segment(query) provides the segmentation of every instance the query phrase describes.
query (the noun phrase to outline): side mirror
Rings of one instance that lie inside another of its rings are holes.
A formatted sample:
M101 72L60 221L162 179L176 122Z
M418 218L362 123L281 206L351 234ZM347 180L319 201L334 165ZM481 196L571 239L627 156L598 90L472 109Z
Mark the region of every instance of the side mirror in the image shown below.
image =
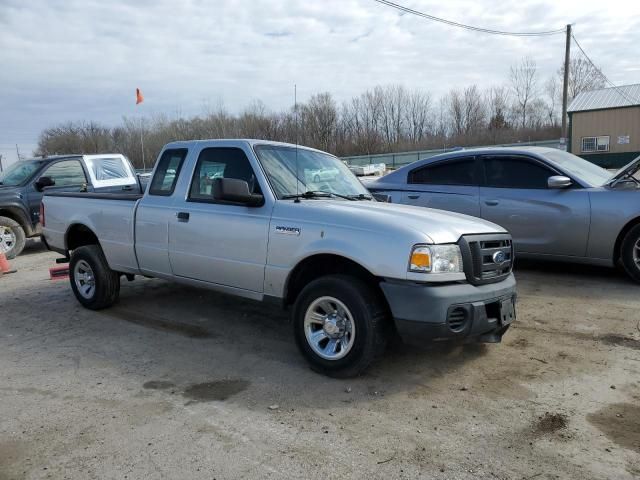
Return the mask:
M37 191L41 192L47 187L55 186L55 180L52 178L48 176L42 176L35 182L35 186L37 190Z
M214 200L246 205L250 207L256 207L264 205L264 199L263 195L257 194L252 194L249 190L248 183L244 180L228 178L214 178L212 186L213 196Z
M573 184L572 180L569 177L557 175L559 176L552 176L548 178L548 187L552 189L561 189L569 187Z

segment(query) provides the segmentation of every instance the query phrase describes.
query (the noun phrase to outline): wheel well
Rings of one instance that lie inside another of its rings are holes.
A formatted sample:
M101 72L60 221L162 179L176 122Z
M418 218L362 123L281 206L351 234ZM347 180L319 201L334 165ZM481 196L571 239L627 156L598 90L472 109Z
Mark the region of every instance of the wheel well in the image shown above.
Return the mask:
M33 227L23 213L19 210L11 208L0 209L0 216L8 218L18 223L24 230L26 235L29 236L33 234Z
M97 236L87 227L81 224L77 224L71 226L67 232L66 237L66 246L67 250L72 250L85 245L100 245Z
M626 224L619 233L615 243L613 260L615 264L620 259L621 251L621 245L624 238L629 231L634 227L640 223L640 217L637 217Z
M294 303L298 295L307 284L316 279L326 275L335 274L344 274L353 276L360 279L374 288L378 291L382 298L386 300L379 286L381 279L377 277L360 265L352 260L338 255L330 254L319 254L307 258L300 262L290 274L286 284L284 300L285 307Z

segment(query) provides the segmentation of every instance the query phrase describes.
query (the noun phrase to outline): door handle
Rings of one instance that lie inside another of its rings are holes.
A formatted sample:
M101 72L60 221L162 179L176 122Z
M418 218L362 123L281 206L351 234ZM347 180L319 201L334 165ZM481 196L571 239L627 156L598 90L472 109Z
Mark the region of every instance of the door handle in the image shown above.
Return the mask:
M418 194L409 194L408 197L410 199L417 199L421 196Z
M188 222L190 217L190 214L187 212L177 212L176 215L178 221L184 222Z
M491 206L497 206L499 202L496 200L486 200L485 203L486 205Z

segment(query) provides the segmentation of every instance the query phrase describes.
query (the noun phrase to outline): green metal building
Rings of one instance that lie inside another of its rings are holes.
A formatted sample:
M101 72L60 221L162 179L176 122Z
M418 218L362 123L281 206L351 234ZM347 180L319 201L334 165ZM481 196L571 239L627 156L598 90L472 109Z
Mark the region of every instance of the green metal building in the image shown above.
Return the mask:
M568 151L599 165L606 168L619 168L640 155L640 84L636 84L583 92L577 95L568 107L569 126Z

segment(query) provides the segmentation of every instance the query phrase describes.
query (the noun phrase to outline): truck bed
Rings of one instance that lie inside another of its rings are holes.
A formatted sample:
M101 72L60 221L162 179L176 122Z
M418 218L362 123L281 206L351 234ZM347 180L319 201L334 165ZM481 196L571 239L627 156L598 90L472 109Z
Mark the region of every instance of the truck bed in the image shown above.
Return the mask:
M45 220L48 233L48 241L52 244L58 246L64 245L68 249L68 232L73 231L74 225L82 225L92 231L98 237L111 269L127 273L138 273L138 267L134 247L134 238L135 214L138 201L142 198L142 194L136 193L115 193L45 192L43 203L45 207Z

